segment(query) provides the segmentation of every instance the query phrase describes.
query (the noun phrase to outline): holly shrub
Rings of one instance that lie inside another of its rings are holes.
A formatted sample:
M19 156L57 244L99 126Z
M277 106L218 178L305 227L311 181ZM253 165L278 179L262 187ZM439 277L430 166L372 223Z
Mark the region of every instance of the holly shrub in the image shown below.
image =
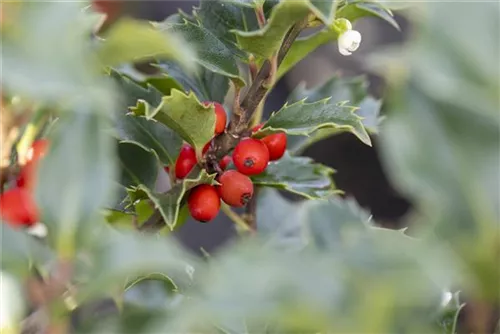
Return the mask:
M408 2L364 0L206 0L189 11L180 11L161 22L139 20L130 15L141 2L121 1L27 1L1 2L2 91L1 130L1 268L0 321L2 333L466 333L491 333L497 325L500 281L499 114L499 3L489 2ZM369 213L333 184L333 169L300 154L315 142L348 131L367 147L376 140L384 166L399 191L412 200L415 208L401 231L382 228ZM357 22L371 17L409 37L401 47L386 47L370 56L365 66L385 79L384 101L369 95L366 77L334 76L317 87L297 86L281 108L263 119L265 100L281 78L318 47L332 43L341 55L350 56L364 41ZM190 216L211 228L218 213L233 220L238 236L215 252L200 258L181 246L174 235ZM397 13L408 22L402 30L393 14Z

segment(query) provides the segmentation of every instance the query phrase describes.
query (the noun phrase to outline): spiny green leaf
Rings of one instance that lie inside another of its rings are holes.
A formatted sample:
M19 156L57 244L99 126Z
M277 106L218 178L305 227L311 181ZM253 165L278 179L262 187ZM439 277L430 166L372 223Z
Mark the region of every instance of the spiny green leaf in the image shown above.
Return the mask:
M116 121L116 128L118 137L122 141L132 142L140 146L144 149L153 152L163 165L174 165L182 145L182 138L172 130L164 125L152 119L149 120L144 117L130 114L119 114Z
M204 169L194 178L190 178L194 173L192 172L188 177L165 193L157 193L148 188L143 186L139 186L136 191L133 191L133 197L140 198L147 196L147 198L151 199L155 206L160 212L168 227L173 230L179 225L179 214L180 208L183 204L184 197L189 190L201 184L213 184L216 175L208 175Z
M358 137L364 144L371 145L371 141L361 121L361 118L354 113L355 108L344 105L339 103L335 104L330 104L328 98L314 103L306 103L302 101L290 105L286 104L277 112L273 113L261 129L253 135L259 138L266 135L282 131L290 135L308 135L319 129L325 129L337 131L347 131L352 133Z
M280 160L269 163L265 171L258 175L252 177L254 184L259 185L280 188L308 198L322 198L335 192L335 187L331 177L335 170L320 164L315 164L312 159L305 157L291 157L287 152Z
M172 32L180 34L186 41L186 42L193 46L198 54L196 60L200 65L213 72L229 77L237 86L244 86L245 84L244 80L240 77L239 70L235 59L231 51L213 34L202 26L186 21L182 24L174 24L167 28L165 32Z
M294 1L282 1L274 7L270 17L266 25L261 29L249 32L238 30L231 31L236 35L237 43L245 50L257 56L267 59L277 52L286 34L294 24L307 16L311 7L310 1L305 0L298 0Z
M178 134L196 150L198 157L201 157L203 146L211 140L214 135L215 123L216 118L213 106L203 106L192 92L187 95L181 91L173 90L171 95L163 98L161 104L155 109L150 108L149 105L143 103L133 109L136 115L144 115L149 119L154 119L164 124L173 130Z
M134 186L143 185L149 188L154 188L158 172L158 162L155 156L147 149L132 142L122 142L118 144L118 155L121 167L121 174L120 183L125 187L129 188Z
M187 69L194 70L194 55L192 50L188 47L189 43L182 41L179 37L174 34L163 33L156 29L149 23L129 18L123 18L113 25L108 33L104 36L105 40L98 50L98 54L102 62L106 65L113 66L128 62L132 62L144 59L155 58L162 58L173 59L177 61Z
M328 103L333 104L339 103L345 101L350 105L358 108L354 113L361 117L363 125L368 132L377 134L380 121L379 113L380 113L381 102L368 95L368 82L365 76L360 76L349 78L334 76L323 84L313 88L307 89L304 84L299 84L296 88L290 95L287 100L290 103L296 102L306 98L308 102L316 102L330 97ZM316 142L338 133L338 131L333 131L326 129L322 129L308 136L296 136L288 139L288 149L295 154L302 152L304 149Z

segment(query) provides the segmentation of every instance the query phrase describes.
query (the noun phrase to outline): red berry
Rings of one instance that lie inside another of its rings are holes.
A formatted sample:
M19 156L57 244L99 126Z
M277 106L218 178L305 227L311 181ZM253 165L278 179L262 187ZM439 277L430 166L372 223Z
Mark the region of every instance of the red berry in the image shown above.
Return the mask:
M250 138L246 138L239 142L233 152L233 161L238 171L246 175L254 175L259 174L265 170L269 161L269 152L265 144L259 140Z
M0 195L0 217L5 221L15 226L25 225L26 226L30 226L39 221L38 211L36 204L29 191L21 188L13 188L6 191Z
M180 153L175 165L175 174L177 179L182 179L186 177L197 163L196 154L194 149L188 144L184 144L181 149Z
M198 186L191 191L188 198L188 206L191 216L195 219L201 222L207 222L215 218L219 212L220 206L220 198L216 190L213 186L207 184L203 184Z
M48 150L49 146L49 141L46 139L41 139L34 141L34 142L26 154L26 163L39 160L45 156Z
M171 173L170 172L170 167L168 166L164 166L164 169L167 174Z
M206 144L205 145L202 150L202 154L205 155L210 148L212 141L210 141Z
M230 170L223 173L218 180L221 185L218 190L219 193L223 201L227 204L234 207L241 207L247 204L253 195L253 191L254 191L252 182L248 176L244 175L239 172L235 170Z
M20 172L16 181L17 186L29 190L33 190L34 186L36 182L36 175L38 167L38 162L36 161L32 161L23 166Z
M206 106L213 104L215 108L216 120L215 129L213 134L218 135L224 132L226 125L227 119L227 115L225 111L223 106L220 103L216 102L210 102L209 101L202 103Z
M277 134L268 135L260 140L265 144L268 149L269 153L269 158L271 161L278 160L283 156L286 150L287 142L287 137L285 133L275 133Z
M232 160L231 156L227 155L220 160L219 165L222 170L225 170L227 167L232 161Z

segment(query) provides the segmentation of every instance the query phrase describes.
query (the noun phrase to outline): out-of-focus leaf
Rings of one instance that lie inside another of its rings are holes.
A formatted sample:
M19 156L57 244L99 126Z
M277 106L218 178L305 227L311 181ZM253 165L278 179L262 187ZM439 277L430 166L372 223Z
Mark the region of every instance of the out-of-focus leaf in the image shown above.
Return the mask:
M165 31L179 34L185 39L188 44L192 45L197 53L196 61L202 66L208 70L227 77L231 79L237 86L244 86L245 82L240 76L238 67L235 59L231 51L214 35L208 30L201 25L186 21L182 24L175 24L168 27Z
M291 202L282 197L276 189L268 188L262 188L258 194L257 210L256 214L257 228L260 236L269 244L273 246L287 249L294 248L300 248L305 245L304 230L303 224L301 221L302 216L297 213L303 205Z
M3 89L42 101L57 102L61 100L77 105L81 102L83 96L87 104L91 103L105 109L111 107L107 102L112 91L108 83L100 77L98 62L91 50L91 41L89 37L93 23L81 10L82 5L78 2L63 2L65 3L26 1L15 10L15 24L3 26L1 32L2 44L0 48L2 56L2 83Z
M351 21L353 21L361 17L370 16L374 16L379 18L385 21L400 31L399 25L394 18L391 10L386 7L381 3L375 1L361 0L346 0L346 4L339 8L336 14L338 18L345 18Z
M50 264L55 258L55 257L51 250L34 238L19 230L15 230L6 223L0 221L0 236L1 246L0 267L2 271L6 271L21 276L28 276L32 267L36 267L40 268Z
M308 135L320 129L351 132L355 135L364 143L371 146L371 141L362 123L361 118L354 113L355 108L339 103L329 103L329 99L325 99L317 102L309 103L302 101L290 105L286 104L278 111L273 113L261 129L253 135L259 138L266 135L282 131L290 135Z
M84 272L90 280L80 292L79 299L84 300L106 294L112 289L124 290L131 281L154 273L165 276L180 290L184 289L191 284L193 273L197 265L196 259L192 257L181 249L179 245L172 239L168 238L159 239L154 236L125 232L119 232L108 229L101 234L100 244L90 253L93 263L92 268L84 265L76 269Z
M112 138L105 132L107 118L102 115L88 111L62 115L57 123L50 139L50 149L46 157L42 160L37 179L36 196L41 212L41 220L49 227L48 239L57 249L61 256L73 256L78 244L88 241L89 236L96 228L94 223L101 207L108 203L112 195L113 183L116 167L114 162L115 156Z
M106 39L98 49L98 54L103 64L110 66L114 66L129 62L135 62L143 59L158 58L174 59L188 69L194 70L194 54L187 43L174 34L163 33L156 29L149 23L129 18L122 18L115 24L110 29L104 37Z
M439 242L449 244L468 266L470 273L475 276L477 286L466 287L478 293L477 298L488 299L497 294L500 275L498 264L499 225L500 217L498 184L500 183L498 169L500 158L500 127L498 91L500 75L496 60L500 57L498 45L498 33L484 34L484 31L498 32L500 24L496 4L459 3L450 11L443 3L435 2L428 5L425 15L416 24L416 39L410 44L408 53L400 56L399 61L388 63L384 73L393 73L392 68L405 69L405 75L389 76L391 91L387 122L381 133L382 153L389 171L401 190L413 199L420 212L425 212L422 223L416 222L414 226L431 227ZM479 18L465 28L460 23L472 17ZM480 51L477 45L485 45ZM401 78L410 78L406 83ZM449 28L457 26L459 31Z
M361 121L365 129L371 133L377 133L380 120L379 112L380 114L381 101L376 100L368 94L367 90L368 86L368 82L364 76L345 78L334 76L322 85L309 89L303 84L298 85L288 98L289 103L297 102L307 98L306 102L317 102L329 97L328 103L335 104L347 101L349 105L359 108L354 113L362 118ZM288 149L295 154L302 152L306 148L316 142L338 133L335 129L332 131L327 129L317 131L309 136L299 136L290 138L288 142Z
M258 175L252 177L254 184L263 186L274 187L286 190L308 198L321 198L330 195L335 192L335 187L330 175L333 174L334 170L326 166L320 164L314 163L312 159L305 157L292 157L286 153L280 160L269 163L265 171Z
M191 174L180 183L171 188L167 193L157 193L147 187L139 186L136 190L131 192L131 194L134 199L145 198L149 198L160 212L167 226L172 230L182 223L179 218L179 213L183 204L184 197L189 190L201 184L213 184L216 175L208 175L204 169L196 177L192 177L196 171L191 172Z
M133 110L136 115L144 115L148 119L154 119L159 122L164 124L177 133L196 150L197 156L201 158L203 146L210 141L214 135L215 123L216 118L213 105L207 106L202 105L192 92L187 95L180 91L173 90L170 96L164 97L160 105L153 109L148 105L143 103Z
M154 120L149 120L144 117L131 114L123 114L117 116L116 125L117 135L121 141L130 142L140 146L144 149L153 152L163 165L170 165L174 164L176 160L182 145L182 139L175 132L164 125Z
M152 153L140 146L130 142L122 142L118 144L118 157L120 162L121 172L120 183L126 187L131 187L141 185L153 189L157 178L158 168L158 161Z

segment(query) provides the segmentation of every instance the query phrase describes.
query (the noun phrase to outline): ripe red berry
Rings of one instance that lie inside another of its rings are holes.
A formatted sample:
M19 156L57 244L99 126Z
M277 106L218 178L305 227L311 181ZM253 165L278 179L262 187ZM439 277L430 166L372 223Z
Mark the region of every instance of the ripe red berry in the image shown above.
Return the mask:
M188 198L188 206L191 216L195 219L201 222L207 222L215 218L219 212L220 206L220 198L214 186L204 184L198 186L191 191Z
M270 161L279 160L284 154L286 150L287 142L287 137L285 133L277 133L275 134L269 135L261 139L261 140L266 146L268 148Z
M181 149L180 153L175 165L175 174L177 179L182 179L186 177L197 163L196 154L194 149L188 144L184 144Z
M31 194L28 190L21 188L13 188L6 191L0 195L0 215L1 219L15 226L30 226L39 221L38 208L37 210L36 204Z
M34 141L32 145L26 154L26 161L27 163L35 161L35 162L38 161L45 156L48 151L49 145L49 141L46 139L41 139Z
M210 148L212 141L210 141L206 144L205 145L202 150L202 154L205 155Z
M287 142L287 137L285 133L277 133L275 134L269 135L261 139L268 149L270 162L271 161L279 160L284 154L286 150ZM252 128L252 133L256 132L262 128L264 124L258 124Z
M246 138L239 142L233 152L233 161L238 171L246 175L254 175L259 174L265 170L269 161L269 152L265 144L259 140L250 138Z
M219 165L222 170L225 170L227 167L232 161L232 160L231 156L227 155L220 160Z
M164 170L168 175L170 172L170 167L168 166L164 166Z
M23 166L20 172L16 181L17 186L29 190L33 190L34 186L36 182L36 175L38 167L38 162L32 161L34 162L30 162Z
M227 119L227 115L225 111L223 106L220 103L216 102L211 102L207 101L203 103L206 106L213 104L215 108L216 120L215 129L213 134L218 135L224 132L226 125Z
M218 181L221 185L218 190L219 193L223 201L227 204L234 207L241 207L247 204L250 199L252 198L254 189L252 182L248 176L244 175L239 172L235 170L230 170L225 172L219 177Z

